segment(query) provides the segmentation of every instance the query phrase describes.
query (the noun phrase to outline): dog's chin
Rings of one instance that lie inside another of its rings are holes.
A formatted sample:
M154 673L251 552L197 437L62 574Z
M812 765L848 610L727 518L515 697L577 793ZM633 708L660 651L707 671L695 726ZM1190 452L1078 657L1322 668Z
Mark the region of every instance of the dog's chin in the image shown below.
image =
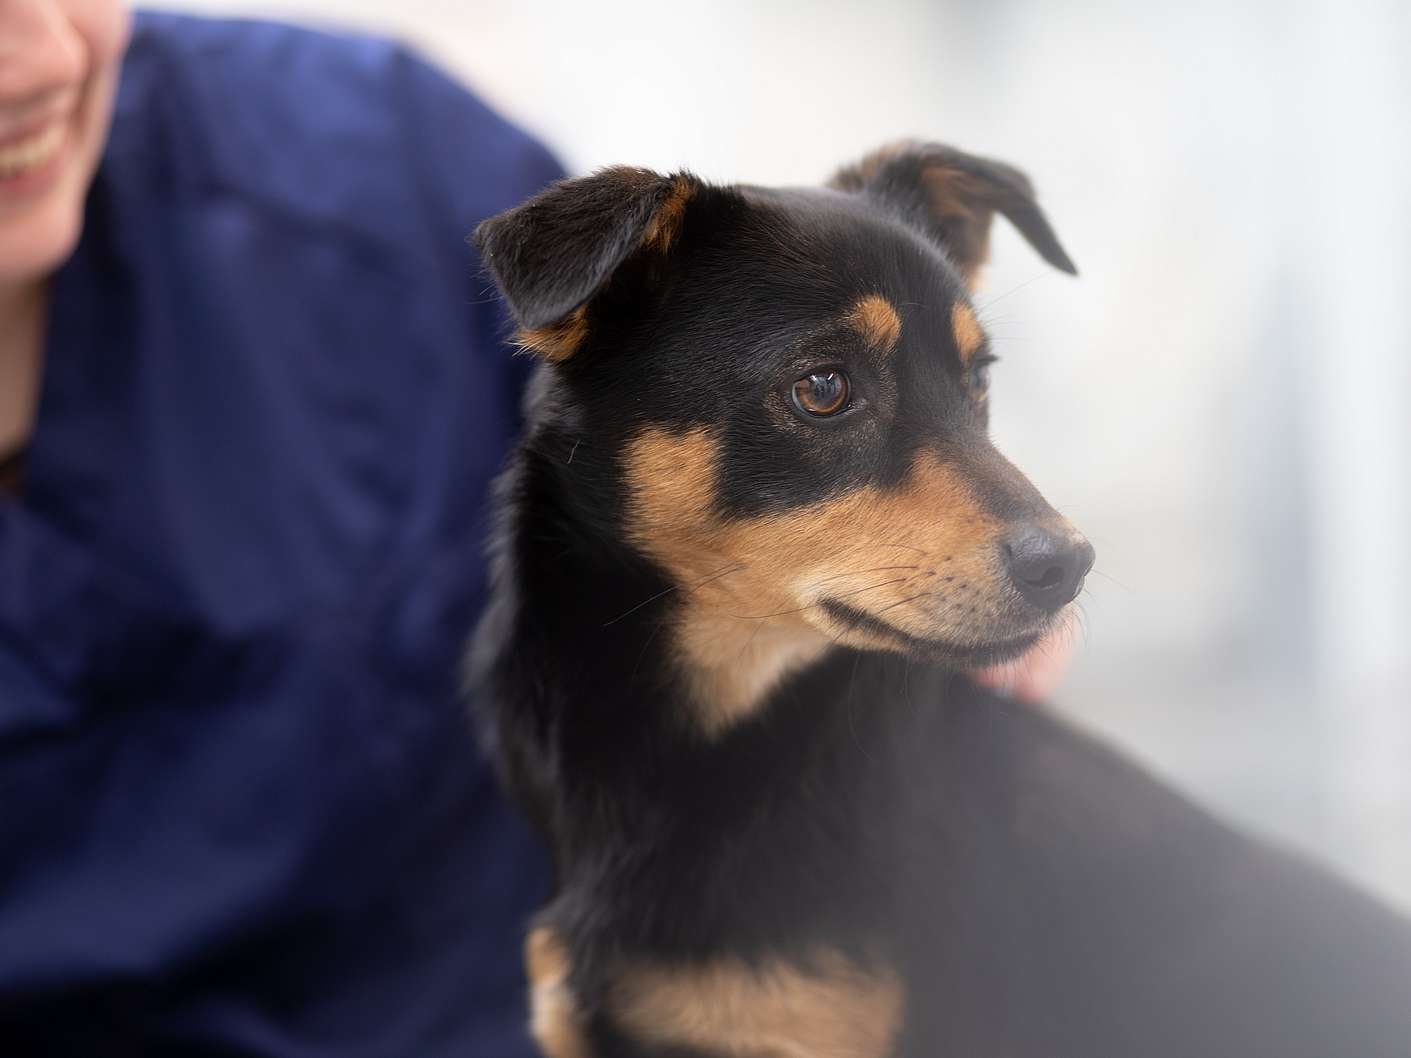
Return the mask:
M867 640L880 647L908 654L920 660L955 668L966 669L984 668L1016 660L1032 649L1043 639L1054 623L1052 618L1041 620L1022 630L964 643L941 637L931 637L910 632L883 619L835 600L823 600L821 607L835 623L864 634Z

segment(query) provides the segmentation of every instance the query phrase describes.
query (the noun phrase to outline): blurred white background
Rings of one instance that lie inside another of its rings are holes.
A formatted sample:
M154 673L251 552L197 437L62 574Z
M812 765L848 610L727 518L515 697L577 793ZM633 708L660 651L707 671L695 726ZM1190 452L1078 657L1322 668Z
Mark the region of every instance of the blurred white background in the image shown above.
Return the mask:
M1100 558L1085 601L1089 635L1060 705L1226 815L1320 855L1411 910L1411 151L1411 6L1395 0L1161 4L1011 0L972 3L723 1L708 4L339 0L183 0L172 7L360 28L402 36L449 67L502 111L544 138L574 172L620 161L756 183L812 183L874 146L900 135L936 139L1015 162L1029 172L1083 276L1076 281L1049 271L1009 230L999 233L982 303L1004 360L995 373L995 434L1003 448L1096 543Z

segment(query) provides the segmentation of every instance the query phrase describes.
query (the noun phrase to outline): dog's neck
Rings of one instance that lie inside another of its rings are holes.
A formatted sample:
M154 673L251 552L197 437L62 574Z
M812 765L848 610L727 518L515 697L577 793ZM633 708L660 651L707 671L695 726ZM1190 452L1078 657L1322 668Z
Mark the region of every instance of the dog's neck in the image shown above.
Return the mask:
M678 614L671 633L674 658L690 694L698 723L706 736L717 737L762 708L765 701L784 679L822 657L831 644L817 629L791 616L742 616L693 599Z
M497 546L495 588L471 655L471 684L508 785L553 849L560 880L613 867L603 851L648 846L718 863L728 876L721 891L753 891L743 836L771 845L763 818L785 818L812 789L847 790L838 803L847 805L892 769L858 768L858 750L867 762L889 761L897 710L857 707L861 687L869 703L894 669L888 659L833 645L789 613L764 621L716 620L702 607L680 607L681 589L627 543L584 497L603 498L589 461L602 455L579 450L569 475L563 473L571 446L547 445L541 439L523 447L501 488L506 518ZM813 878L822 872L826 852L812 848L797 867ZM734 855L714 857L701 849L706 840L731 843ZM735 614L775 613L773 608L743 610L730 599ZM859 817L850 810L837 826L851 826ZM707 934L714 919L699 918Z

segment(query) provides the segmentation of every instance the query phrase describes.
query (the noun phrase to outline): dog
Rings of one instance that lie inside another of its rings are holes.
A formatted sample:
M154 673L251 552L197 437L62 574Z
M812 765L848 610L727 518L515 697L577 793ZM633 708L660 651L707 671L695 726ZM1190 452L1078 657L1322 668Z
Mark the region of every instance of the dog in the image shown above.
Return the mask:
M466 662L482 735L503 782L553 851L554 889L527 934L531 1032L548 1058L1056 1058L1236 1056L1411 1056L1411 931L1401 918L1307 863L1235 832L1045 711L1014 704L969 680L968 669L1022 656L1064 619L1095 558L1090 544L989 441L990 346L972 299L998 213L1053 267L1076 272L1020 170L937 144L901 143L881 149L812 190L710 185L693 176L619 167L560 183L478 227L474 239L518 326L518 345L541 359L526 399L527 432L497 487L491 597Z

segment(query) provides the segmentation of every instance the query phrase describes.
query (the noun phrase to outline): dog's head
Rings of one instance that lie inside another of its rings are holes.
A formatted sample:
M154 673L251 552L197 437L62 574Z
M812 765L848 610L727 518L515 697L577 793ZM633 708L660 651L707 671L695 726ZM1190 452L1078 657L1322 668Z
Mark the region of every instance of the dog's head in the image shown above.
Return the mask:
M912 653L963 667L1010 658L1034 644L1075 597L1093 560L1092 548L987 439L990 345L970 299L995 212L1005 216L1050 264L1074 272L1023 175L1008 166L935 145L903 144L884 149L839 173L826 188L789 190L708 186L692 176L618 167L559 184L481 226L474 236L519 325L519 343L553 364L554 411L614 484L611 525L674 584L679 652L727 718L757 699L785 671L835 643Z

